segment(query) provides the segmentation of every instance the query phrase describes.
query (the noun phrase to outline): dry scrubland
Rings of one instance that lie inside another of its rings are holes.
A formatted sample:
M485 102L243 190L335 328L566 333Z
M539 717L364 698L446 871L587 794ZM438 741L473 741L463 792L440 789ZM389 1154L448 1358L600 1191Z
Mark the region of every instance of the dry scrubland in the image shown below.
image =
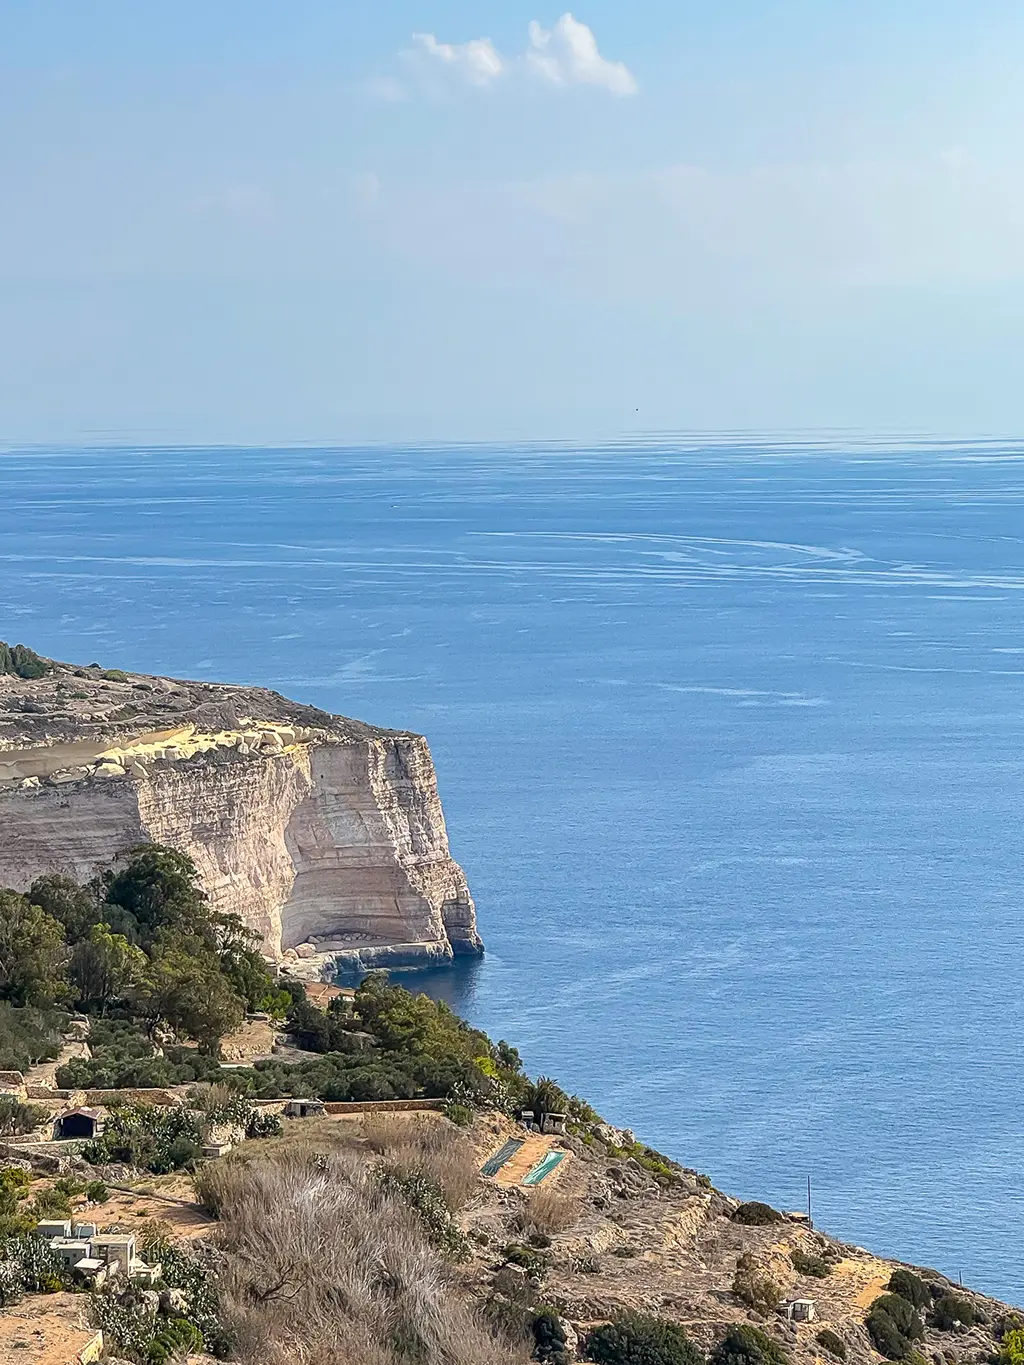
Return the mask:
M765 1365L817 1361L880 1362L865 1319L898 1266L790 1221L725 1197L694 1173L674 1168L668 1180L600 1141L564 1140L571 1157L557 1182L530 1192L480 1178L479 1165L516 1127L505 1116L489 1112L464 1131L440 1116L371 1116L361 1122L295 1122L281 1138L254 1142L198 1173L197 1195L218 1220L209 1237L216 1251L223 1318L245 1365L391 1365L528 1361L532 1357L557 1362L588 1356L587 1333L603 1322L639 1313L683 1325L697 1356L707 1352L721 1365ZM934 1286L930 1305L953 1294L978 1316L974 1325L929 1326L905 1357L914 1365L1010 1359L1003 1336L1017 1325L1004 1306L924 1271L922 1284ZM814 1323L789 1324L775 1306L790 1297L812 1297L818 1310ZM723 1338L736 1325L765 1334L763 1347L751 1333L744 1354L722 1352ZM639 1354L621 1358L639 1365L680 1365L677 1355ZM564 1342L538 1346L537 1326L555 1320ZM819 1342L825 1332L836 1334L832 1351Z

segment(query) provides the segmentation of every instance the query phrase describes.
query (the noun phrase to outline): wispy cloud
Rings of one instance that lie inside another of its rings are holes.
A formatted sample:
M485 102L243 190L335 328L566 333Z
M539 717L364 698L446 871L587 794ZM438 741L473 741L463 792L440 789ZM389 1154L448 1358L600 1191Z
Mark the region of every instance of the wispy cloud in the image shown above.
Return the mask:
M530 45L525 56L526 64L541 78L556 86L590 85L602 88L615 95L627 96L637 93L636 81L624 63L609 61L601 55L592 30L567 12L557 22L552 30L546 30L535 20L529 26Z
M487 36L458 43L443 42L431 33L415 33L412 38L413 46L401 54L409 77L404 83L391 76L377 77L367 88L382 98L396 100L417 92L440 95L461 87L484 89L503 83L539 83L562 90L590 86L619 97L634 95L638 86L626 64L603 57L592 29L567 12L548 30L535 20L529 25L526 51L511 57L504 56Z
M413 41L417 46L412 55L418 57L432 69L449 74L457 80L474 87L485 87L502 75L505 70L505 63L489 38L474 39L460 44L441 43L433 34L418 33L413 35Z

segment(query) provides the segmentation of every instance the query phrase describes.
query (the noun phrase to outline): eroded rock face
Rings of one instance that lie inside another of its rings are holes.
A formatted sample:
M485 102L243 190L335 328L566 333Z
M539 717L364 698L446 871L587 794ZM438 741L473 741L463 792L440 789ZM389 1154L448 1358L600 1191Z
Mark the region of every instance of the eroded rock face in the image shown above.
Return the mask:
M188 682L55 664L45 678L28 681L0 675L0 884L23 889L44 872L62 872L83 880L139 842L152 841L179 848L194 857L215 908L235 912L262 935L269 952L285 956L307 976L328 970L335 960L399 964L480 951L474 908L463 872L451 857L427 741L418 735L373 727L291 702L265 689Z

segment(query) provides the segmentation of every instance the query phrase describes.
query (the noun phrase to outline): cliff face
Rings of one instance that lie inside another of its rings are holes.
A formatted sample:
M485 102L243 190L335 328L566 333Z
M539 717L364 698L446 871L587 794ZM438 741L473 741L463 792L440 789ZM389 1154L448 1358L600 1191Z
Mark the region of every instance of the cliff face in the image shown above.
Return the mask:
M41 680L0 676L0 884L24 889L39 875L57 870L83 880L138 842L152 841L182 849L195 859L214 908L237 913L262 935L268 951L325 970L335 961L396 965L480 952L473 903L462 871L451 857L429 749L422 736L372 727L292 703L269 691L120 674L56 664Z

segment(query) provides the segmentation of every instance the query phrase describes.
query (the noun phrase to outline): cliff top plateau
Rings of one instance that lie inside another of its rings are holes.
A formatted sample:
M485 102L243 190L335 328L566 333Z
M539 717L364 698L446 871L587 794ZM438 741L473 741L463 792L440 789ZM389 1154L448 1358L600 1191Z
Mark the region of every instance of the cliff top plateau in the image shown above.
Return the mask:
M269 689L157 677L89 664L83 667L45 659L24 646L0 643L0 884L24 891L39 877L56 872L83 882L140 843L162 844L188 854L198 867L209 902L220 912L237 914L258 934L271 957L300 958L307 973L331 976L338 966L403 965L481 951L472 901L463 872L451 857L430 751L422 735L372 726L287 700Z
M402 734L338 716L287 699L266 688L186 680L129 672L95 663L83 666L46 659L21 645L9 646L0 640L0 751L30 746L37 747L101 737L113 739L154 731L175 731L192 724L198 731L231 731L254 719L281 725L298 725L344 739Z

